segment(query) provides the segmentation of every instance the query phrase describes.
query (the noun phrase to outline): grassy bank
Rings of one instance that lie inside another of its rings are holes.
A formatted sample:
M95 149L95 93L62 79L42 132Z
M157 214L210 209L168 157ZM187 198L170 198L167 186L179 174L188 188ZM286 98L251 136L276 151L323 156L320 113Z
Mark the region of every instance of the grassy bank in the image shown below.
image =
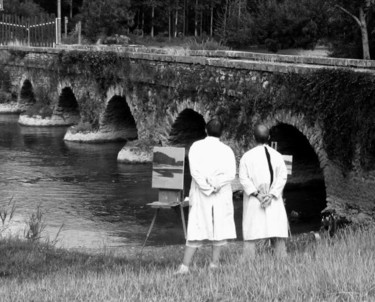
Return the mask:
M242 244L238 243L230 244L224 254L221 268L217 271L209 271L207 264L209 260L210 248L204 248L198 252L191 273L185 276L174 276L173 271L180 262L183 254L183 246L148 248L140 261L138 255L139 249L129 248L113 253L103 252L99 254L92 254L63 250L40 244L33 244L17 240L4 240L0 242L1 263L0 268L0 301L7 301L375 301L375 228L355 232L347 231L338 238L331 240L323 240L302 250L292 250L286 260L276 262L271 254L263 250L254 261L240 262Z

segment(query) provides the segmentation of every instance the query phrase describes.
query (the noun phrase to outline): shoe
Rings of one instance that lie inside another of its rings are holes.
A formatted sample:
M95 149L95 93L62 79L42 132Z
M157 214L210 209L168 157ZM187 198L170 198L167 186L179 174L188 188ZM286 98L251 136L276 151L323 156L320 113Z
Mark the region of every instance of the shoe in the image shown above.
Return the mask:
M183 264L181 264L178 268L173 274L174 275L181 275L189 273L189 267Z
M209 269L211 270L215 270L219 269L219 265L216 264L211 262L209 265Z

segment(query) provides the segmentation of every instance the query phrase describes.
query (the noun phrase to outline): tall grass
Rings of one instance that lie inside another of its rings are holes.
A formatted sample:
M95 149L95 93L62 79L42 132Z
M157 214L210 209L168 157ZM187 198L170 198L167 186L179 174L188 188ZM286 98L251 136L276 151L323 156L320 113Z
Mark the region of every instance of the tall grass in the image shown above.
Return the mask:
M173 271L180 262L183 254L183 246L175 246L160 248L149 248L144 254L140 262L137 255L138 249L125 248L122 252L113 253L89 254L56 249L42 244L33 244L16 240L0 242L0 272L4 272L4 277L1 281L0 294L3 301L375 301L375 228L354 231L347 230L334 240L323 240L301 252L297 250L291 251L286 259L277 261L271 253L261 250L253 261L241 261L241 243L232 243L224 252L221 269L211 272L207 266L210 256L210 248L204 248L197 253L190 275L182 276L174 276Z

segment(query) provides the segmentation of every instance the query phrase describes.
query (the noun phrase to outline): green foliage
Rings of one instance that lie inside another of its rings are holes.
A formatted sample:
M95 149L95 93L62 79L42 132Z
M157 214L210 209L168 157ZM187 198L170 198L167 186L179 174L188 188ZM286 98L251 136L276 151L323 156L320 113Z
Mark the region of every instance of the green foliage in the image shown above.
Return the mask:
M120 54L113 52L78 51L63 51L59 53L57 64L59 67L59 72L66 75L72 72L78 72L89 78L94 78L99 85L101 92L105 93L108 88L112 85L119 83L125 79L126 79L129 72L130 61L125 54Z
M9 72L7 71L3 68L1 68L0 71L0 90L3 92L9 92L11 88L11 81Z
M285 48L314 48L318 40L322 38L326 35L327 22L328 18L326 6L324 1L320 0L313 1L307 0L296 1L292 0L279 1L275 0L268 0L266 1L260 1L256 9L252 14L255 26L255 33L258 43L266 45L269 50L276 52L280 49Z
M27 221L26 222L26 228L24 234L25 238L29 240L34 242L42 238L42 234L46 226L44 216L44 212L41 207L41 205L38 205L35 212L31 213Z
M246 3L242 0L237 0L235 1L231 1L225 9L223 13L220 17L217 24L216 33L220 38L223 43L229 46L237 48L245 47L249 45L256 44L257 41L254 30L257 26L249 12L246 8Z
M27 53L26 51L19 50L15 49L12 49L8 50L9 54L10 54L9 61L17 61L22 60L26 57Z
M185 43L184 47L187 49L194 50L230 50L230 48L229 47L222 44L223 43L218 42L213 39L208 39L200 42L196 40L198 39L192 38L194 39L190 39Z
M109 36L116 33L122 34L128 26L130 0L84 0L82 5L81 12L84 34L93 41L97 40L101 36Z
M323 126L324 143L326 151L331 159L335 159L347 169L351 169L357 146L359 146L360 152L360 163L362 167L366 169L370 168L371 159L375 156L372 152L372 144L375 140L375 81L372 76L349 71L322 70L308 75L302 75L290 74L287 79L286 84L288 91L290 91L294 100L289 100L291 108L296 108L305 114L312 124L316 120L321 122Z
M89 93L87 93L87 94L81 97L80 100L80 111L82 118L82 120L83 124L87 123L91 124L92 129L95 130L99 129L99 117L98 112L101 112L103 108L106 105L101 102L92 97L91 97Z
M52 91L51 84L47 86L37 86L35 90L32 90L32 88L30 85L29 89L21 90L21 97L24 92L23 98L27 99L32 102L36 101L33 105L26 110L25 114L30 117L34 116L39 115L43 118L52 116L53 112L51 108L51 102L50 91Z
M32 1L28 0L24 1L20 0L4 0L4 11L8 14L16 15L24 17L34 17L34 16L44 12L42 8L39 5Z
M370 75L358 73L352 71L322 70L307 74L274 75L269 79L269 83L258 81L244 81L234 75L223 75L207 68L203 68L194 72L170 71L168 73L174 72L174 89L170 99L177 100L182 100L189 97L196 101L203 102L211 113L219 115L227 126L229 139L240 140L247 146L251 143L251 137L250 132L253 127L254 120L264 119L279 110L290 110L296 113L302 113L313 127L317 121L322 125L324 147L329 157L347 170L352 170L354 157L358 146L360 150L360 163L363 169L373 169L375 154L375 79Z
M375 37L374 32L375 24L374 11L375 7L373 1L364 1L360 0L356 1L338 0L329 0L327 3L329 9L328 30L327 38L330 43L331 52L331 56L335 57L350 58L363 58L363 49L361 31L357 21L351 16L338 7L340 6L357 18L359 18L359 7L363 7L365 12L368 31L369 46L371 57L375 56Z

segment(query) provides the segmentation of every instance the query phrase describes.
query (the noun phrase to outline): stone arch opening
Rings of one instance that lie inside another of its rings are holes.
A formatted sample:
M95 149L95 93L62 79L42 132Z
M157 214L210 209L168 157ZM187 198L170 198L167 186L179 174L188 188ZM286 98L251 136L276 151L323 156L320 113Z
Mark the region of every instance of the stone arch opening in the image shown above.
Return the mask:
M187 108L180 112L173 124L170 131L169 140L169 144L173 146L179 147L183 147L188 150L195 141L202 139L206 137L205 127L206 123L202 115L192 109ZM188 157L188 152L186 152L185 164L184 171L184 192L185 196L188 196L190 190L191 180Z
M297 233L319 229L321 217L320 213L326 206L326 190L323 171L320 166L320 162L318 157L306 136L295 127L284 123L279 123L271 128L270 137L270 142L277 142L277 149L281 154L293 156L293 164L292 175L288 175L288 181L284 191L284 197L286 201L286 209L290 220L292 233Z
M100 129L105 132L112 132L110 131L120 132L120 137L124 139L137 139L138 133L136 123L129 106L128 105L125 97L116 95L109 100L102 121Z
M172 126L169 138L169 144L176 146L184 147L188 149L196 141L202 139L206 137L205 127L206 123L202 115L192 109L187 108L183 110L178 116Z
M59 97L58 104L58 109L65 112L75 112L75 113L79 111L79 108L77 100L71 88L70 87L66 87L64 88L63 88Z
M26 79L23 83L20 93L20 102L26 104L35 104L36 100L35 99L34 90L31 82L29 81L31 80Z

